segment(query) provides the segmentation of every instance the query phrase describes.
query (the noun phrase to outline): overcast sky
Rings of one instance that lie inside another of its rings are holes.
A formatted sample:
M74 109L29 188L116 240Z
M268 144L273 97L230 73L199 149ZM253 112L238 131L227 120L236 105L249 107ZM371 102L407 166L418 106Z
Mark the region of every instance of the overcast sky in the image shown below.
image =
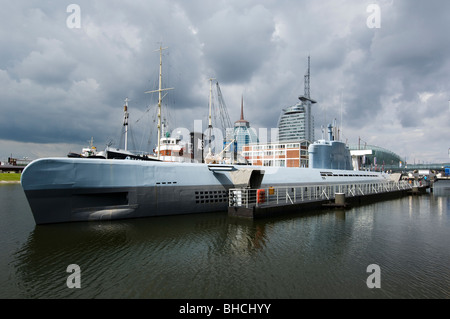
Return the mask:
M143 149L153 147L156 134L155 115L157 95L144 92L157 89L160 45L168 48L163 55L164 86L174 88L165 96L166 116L171 129L182 127L192 132L195 120L203 120L203 131L207 128L209 77L218 79L232 122L239 120L241 99L243 95L245 117L255 129L276 127L282 109L296 103L304 91L304 75L307 69L307 56L311 55L311 97L319 102L313 106L317 138L321 137L321 127L337 119L344 141L355 145L360 137L363 143L374 144L393 151L410 162L449 162L450 84L450 1L387 0L383 1L339 0L320 1L278 0L256 1L237 0L105 1L62 1L0 0L0 161L10 156L35 158L49 156L65 156L69 151L80 152L93 136L96 147L103 149L108 142L119 144L122 125L124 99L129 98L130 125L134 147Z

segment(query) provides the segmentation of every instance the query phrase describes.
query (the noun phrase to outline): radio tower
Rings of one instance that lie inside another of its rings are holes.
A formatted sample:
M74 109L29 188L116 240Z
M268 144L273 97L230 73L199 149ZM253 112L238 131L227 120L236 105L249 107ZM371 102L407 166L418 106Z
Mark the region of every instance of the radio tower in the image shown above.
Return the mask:
M304 76L305 87L304 90L304 96L308 99L310 99L310 56L308 56L308 65L307 72Z
M310 94L310 56L308 56L308 65L307 72L304 77L304 95L299 97L302 103L305 108L305 125L306 139L311 143L315 141L314 132L314 119L311 113L311 105L317 103L315 100L311 99Z

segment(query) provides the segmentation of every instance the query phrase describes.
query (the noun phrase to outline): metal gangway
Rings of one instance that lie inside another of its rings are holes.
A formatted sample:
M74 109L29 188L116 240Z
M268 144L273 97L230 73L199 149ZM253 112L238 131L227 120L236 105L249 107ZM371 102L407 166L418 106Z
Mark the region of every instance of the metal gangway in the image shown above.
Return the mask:
M265 207L279 205L297 204L318 201L331 200L335 199L336 194L343 194L346 198L399 191L406 191L411 190L419 185L409 183L405 181L385 181L381 182L354 183L342 184L329 184L292 186L269 187L256 189L246 188L234 188L229 190L229 207L243 207L248 208L255 207Z

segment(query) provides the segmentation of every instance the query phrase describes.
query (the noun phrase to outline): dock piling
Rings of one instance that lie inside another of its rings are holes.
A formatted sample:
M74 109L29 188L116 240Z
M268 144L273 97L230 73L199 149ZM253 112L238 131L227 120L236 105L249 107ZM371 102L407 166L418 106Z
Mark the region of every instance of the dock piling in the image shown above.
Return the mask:
M345 194L343 193L336 193L335 196L335 205L338 206L345 206Z

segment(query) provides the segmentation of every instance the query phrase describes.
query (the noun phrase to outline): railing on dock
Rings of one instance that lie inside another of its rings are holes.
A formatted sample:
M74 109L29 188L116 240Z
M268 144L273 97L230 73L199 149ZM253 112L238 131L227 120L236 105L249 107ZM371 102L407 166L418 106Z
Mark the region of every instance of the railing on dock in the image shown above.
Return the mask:
M229 190L229 207L245 207L247 208L255 206L260 207L274 205L286 205L298 203L304 203L310 201L331 200L335 198L337 194L342 194L346 197L362 196L380 193L384 193L402 190L410 190L415 186L404 181L395 182L393 181L388 181L384 182L357 183L349 184L316 185L294 186L270 187L257 189L243 188L235 188Z

